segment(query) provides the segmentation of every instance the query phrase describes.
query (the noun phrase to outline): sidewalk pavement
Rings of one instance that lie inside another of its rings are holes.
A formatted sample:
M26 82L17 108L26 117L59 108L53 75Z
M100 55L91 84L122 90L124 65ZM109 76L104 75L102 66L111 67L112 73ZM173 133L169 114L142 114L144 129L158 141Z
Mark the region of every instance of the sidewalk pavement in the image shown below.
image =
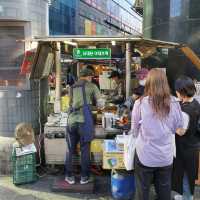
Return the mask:
M53 176L46 176L42 178L41 178L35 183L31 184L27 184L19 186L15 186L12 182L12 178L7 176L0 176L0 200L96 200L94 199L101 200L110 200L112 199L110 194L107 193L110 191L109 184L107 188L105 188L105 181L101 193L99 192L101 191L96 191L95 190L96 194L92 194L86 195L88 194L60 193L53 193L51 190L51 186L53 182L55 177Z
M12 182L12 178L8 176L0 176L0 200L112 200L111 194L110 191L110 182L109 177L98 177L96 180L97 184L95 192L95 194L89 194L67 193L53 193L51 190L51 186L54 180L55 176L52 176L48 175L39 179L36 183L23 185L19 186L16 187ZM193 199L197 200L200 200L200 187L196 187L195 198ZM150 200L154 200L155 198L153 192L151 192L151 195Z

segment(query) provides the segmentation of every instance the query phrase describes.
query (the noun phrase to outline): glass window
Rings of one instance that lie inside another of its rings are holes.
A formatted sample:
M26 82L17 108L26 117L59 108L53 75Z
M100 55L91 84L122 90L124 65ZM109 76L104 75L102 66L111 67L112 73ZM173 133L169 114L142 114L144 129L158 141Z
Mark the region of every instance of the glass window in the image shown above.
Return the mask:
M74 7L76 1L67 1L59 0L61 1L54 1L52 5L50 6L49 11L49 23L50 35L58 35L75 34L75 22L74 24L76 12Z
M191 18L200 18L200 4L199 0L192 0L190 1L189 16Z
M92 35L92 22L89 20L85 19L85 35Z
M92 22L92 35L96 35L96 22Z
M170 3L170 16L172 17L176 17L181 15L181 0L171 0Z
M133 33L137 32L139 29L141 34L142 21L142 18L137 14L133 11L131 7L132 7L133 3L130 2L132 1L122 0L124 1L118 0L107 0L107 7L108 15L109 15L114 19L118 20L121 24L121 26L127 27L125 29L130 31Z

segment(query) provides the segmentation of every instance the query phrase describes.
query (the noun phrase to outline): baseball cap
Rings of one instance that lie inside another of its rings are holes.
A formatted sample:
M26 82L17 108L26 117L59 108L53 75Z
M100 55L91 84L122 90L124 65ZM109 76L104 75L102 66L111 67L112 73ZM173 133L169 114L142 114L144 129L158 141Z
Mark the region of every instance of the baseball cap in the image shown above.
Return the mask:
M80 75L81 77L94 76L94 72L90 69L86 68L84 68L80 71Z

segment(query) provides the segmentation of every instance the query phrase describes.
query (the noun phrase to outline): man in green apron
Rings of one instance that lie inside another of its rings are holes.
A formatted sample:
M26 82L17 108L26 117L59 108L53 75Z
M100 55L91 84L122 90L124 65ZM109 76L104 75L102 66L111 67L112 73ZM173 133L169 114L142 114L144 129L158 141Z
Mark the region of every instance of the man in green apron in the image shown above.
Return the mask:
M69 153L68 151L66 156L65 171L65 181L70 184L75 184L75 180L73 172L72 160L72 156L75 154L76 150L77 143L80 142L81 158L81 177L80 184L86 184L91 181L90 176L90 144L94 136L94 125L92 115L92 106L96 106L98 102L97 102L100 97L100 92L96 85L91 82L93 74L92 70L85 68L80 71L80 78L71 88L71 100L70 104L71 106L69 114L68 123L68 127L67 142L69 149Z

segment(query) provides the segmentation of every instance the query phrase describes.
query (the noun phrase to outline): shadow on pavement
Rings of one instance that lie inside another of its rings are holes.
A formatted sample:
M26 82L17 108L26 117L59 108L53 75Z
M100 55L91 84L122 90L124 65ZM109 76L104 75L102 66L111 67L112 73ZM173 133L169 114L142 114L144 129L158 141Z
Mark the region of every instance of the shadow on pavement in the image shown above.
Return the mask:
M110 181L110 176L96 176L95 178L95 182L94 193L92 194L86 194L74 193L60 192L56 192L56 193L51 191L52 185L54 181L57 176L50 176L48 175L44 177L39 179L37 182L29 184L21 185L17 186L18 188L25 189L33 190L39 192L45 192L60 195L67 197L71 197L81 199L109 199L111 198Z

